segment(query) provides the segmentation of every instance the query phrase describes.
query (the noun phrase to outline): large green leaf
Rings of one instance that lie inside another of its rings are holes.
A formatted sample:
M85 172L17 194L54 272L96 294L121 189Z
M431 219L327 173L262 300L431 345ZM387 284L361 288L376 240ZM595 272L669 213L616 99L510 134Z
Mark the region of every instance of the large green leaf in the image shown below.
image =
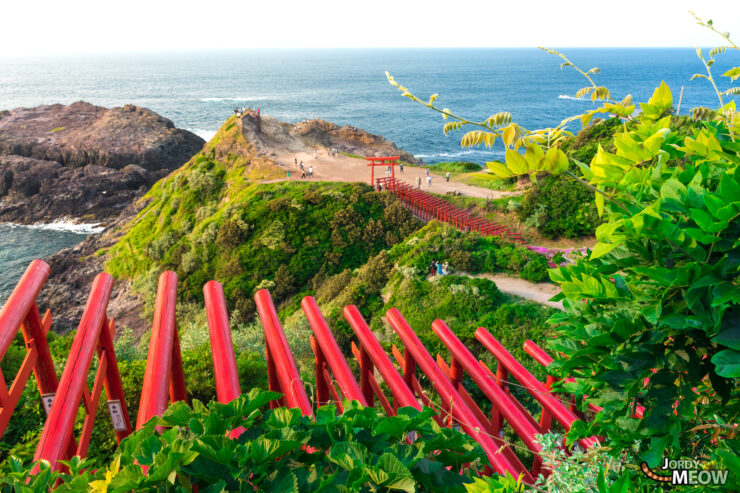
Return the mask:
M717 374L727 378L740 378L740 351L731 349L727 349L715 354L710 361L715 365Z

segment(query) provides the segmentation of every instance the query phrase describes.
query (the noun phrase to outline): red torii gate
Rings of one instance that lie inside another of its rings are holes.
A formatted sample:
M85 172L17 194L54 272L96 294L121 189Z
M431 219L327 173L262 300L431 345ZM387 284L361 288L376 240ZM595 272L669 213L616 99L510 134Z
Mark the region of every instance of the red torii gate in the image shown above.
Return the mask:
M371 179L370 183L373 187L375 186L374 179L374 170L375 166L391 166L391 176L395 178L395 165L399 164L398 162L401 156L386 156L384 157L366 157L367 162L367 166L371 166Z

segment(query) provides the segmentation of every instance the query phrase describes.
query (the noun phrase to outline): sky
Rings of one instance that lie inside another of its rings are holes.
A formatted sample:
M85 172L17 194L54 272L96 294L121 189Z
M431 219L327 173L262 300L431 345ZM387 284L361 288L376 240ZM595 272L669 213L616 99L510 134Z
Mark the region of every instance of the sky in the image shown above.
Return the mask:
M88 53L192 51L222 49L297 48L446 47L530 47L542 45L554 47L630 47L715 46L722 39L697 25L688 11L693 10L704 19L713 19L718 29L734 34L736 43L740 43L740 1L736 0L562 0L556 1L476 0L438 1L368 0L207 0L1 0L0 5L0 56L15 56Z

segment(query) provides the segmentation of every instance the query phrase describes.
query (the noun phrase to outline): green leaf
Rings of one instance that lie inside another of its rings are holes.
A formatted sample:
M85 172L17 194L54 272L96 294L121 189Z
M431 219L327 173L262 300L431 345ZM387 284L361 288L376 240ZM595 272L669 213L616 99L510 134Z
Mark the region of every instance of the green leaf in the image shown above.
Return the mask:
M663 81L662 81L660 85L654 92L648 103L653 106L657 108L659 114L666 110L672 107L673 103L672 94L670 89L668 85Z
M686 195L687 191L686 187L678 180L674 178L670 178L663 183L660 190L661 197L668 199L673 199L678 201L682 201Z
M615 248L619 246L618 244L613 244L598 242L592 251L590 257L591 260L598 258L604 255Z
M357 442L336 442L331 448L329 454L329 460L334 463L335 463L346 470L350 471L358 467L362 467L365 461L366 451L365 447Z
M740 351L732 349L726 349L716 354L711 358L711 362L715 365L717 374L727 378L740 378Z
M507 149L505 156L507 166L511 171L515 175L520 175L525 174L529 171L528 166L527 160L517 152L511 149Z
M715 336L712 340L714 342L735 350L740 350L740 327L734 327L722 331L719 335Z
M488 169L497 176L503 178L508 178L514 175L513 174L512 171L503 163L496 161L486 162Z

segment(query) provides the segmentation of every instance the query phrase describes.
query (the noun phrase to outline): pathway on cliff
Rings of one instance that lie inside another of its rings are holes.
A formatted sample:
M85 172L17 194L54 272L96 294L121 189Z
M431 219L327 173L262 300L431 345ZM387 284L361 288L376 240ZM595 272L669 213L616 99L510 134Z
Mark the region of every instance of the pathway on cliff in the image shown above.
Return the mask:
M291 171L290 181L301 181L300 169L295 165L295 160L303 161L307 175L309 166L313 166L314 172L314 180L370 183L370 170L364 159L351 157L341 154L335 157L329 156L325 149L320 150L318 159L314 158L313 149L298 152L276 149L271 158L277 162L286 172ZM458 192L462 195L481 198L493 199L520 194L520 192L498 191L469 185L457 182L446 182L443 176L432 174L432 186L426 184L425 167L405 166L403 174L396 168L396 177L416 187L416 177L422 178L421 190L439 194L446 194L450 192ZM375 174L376 178L385 177L385 168L376 166Z
M468 277L483 278L493 281L501 292L514 295L548 306L561 310L563 310L563 306L562 302L555 302L549 301L552 297L561 292L559 286L548 282L543 282L535 283L503 273L497 273L493 274L487 273L472 275L464 273L459 273L459 275L463 275Z

